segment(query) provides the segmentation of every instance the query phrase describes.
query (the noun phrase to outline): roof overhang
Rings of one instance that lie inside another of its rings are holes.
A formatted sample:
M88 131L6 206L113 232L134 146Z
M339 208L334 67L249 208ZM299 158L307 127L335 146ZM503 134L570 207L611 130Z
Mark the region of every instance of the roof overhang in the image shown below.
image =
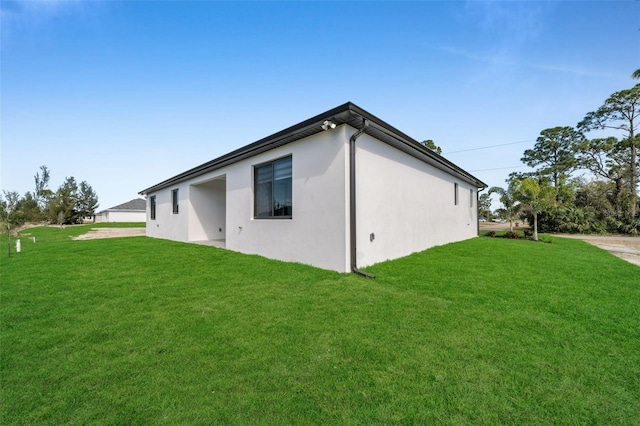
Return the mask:
M479 188L487 188L486 184L438 154L422 145L417 141L385 122L352 103L349 102L248 145L177 175L143 190L138 194L145 195L229 165L270 150L324 131L322 125L327 119L339 126L345 124L357 129L362 128L365 119L370 123L365 133L394 147L418 159Z

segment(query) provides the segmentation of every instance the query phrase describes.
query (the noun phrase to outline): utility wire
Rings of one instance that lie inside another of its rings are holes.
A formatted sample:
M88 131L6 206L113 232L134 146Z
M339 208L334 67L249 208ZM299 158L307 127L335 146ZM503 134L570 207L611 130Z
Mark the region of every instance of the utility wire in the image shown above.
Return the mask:
M471 170L468 172L481 172L486 171L503 170L508 169L525 168L529 166L512 166L510 167L505 167L495 168L483 169Z
M514 142L495 145L482 147L473 148L455 151L452 151L443 153L443 155L450 154L466 152L478 150L488 149L493 148L511 145L526 143L531 142L537 140L535 139L531 139L527 140Z

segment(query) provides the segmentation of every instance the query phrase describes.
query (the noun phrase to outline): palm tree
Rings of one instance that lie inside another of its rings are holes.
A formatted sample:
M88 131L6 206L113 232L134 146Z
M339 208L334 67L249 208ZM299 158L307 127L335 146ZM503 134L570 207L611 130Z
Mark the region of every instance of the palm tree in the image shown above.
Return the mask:
M499 197L499 201L502 203L503 207L500 211L500 216L504 219L509 221L510 231L513 232L513 223L517 218L521 211L521 206L518 202L517 197L517 192L520 182L518 179L514 179L509 182L507 189L495 186L489 189L488 194L498 193Z
M638 69L634 71L631 76L632 78L637 80L640 79L640 69Z
M533 237L534 241L538 241L537 222L537 214L550 207L555 201L555 189L548 185L540 185L534 178L525 178L518 186L516 194L516 198L521 201L523 210L530 212L533 216L534 222L534 226Z

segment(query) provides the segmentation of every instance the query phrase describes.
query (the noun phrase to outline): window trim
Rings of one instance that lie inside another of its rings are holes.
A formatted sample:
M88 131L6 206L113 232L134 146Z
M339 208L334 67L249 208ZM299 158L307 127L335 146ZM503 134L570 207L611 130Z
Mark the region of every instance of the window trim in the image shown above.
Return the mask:
M179 214L179 188L178 188L171 190L172 208L172 214Z
M474 206L474 189L472 188L470 188L469 193L469 208L473 208Z
M291 166L291 214L293 211L293 165L292 154L287 155L257 164L253 165L252 171L253 195L253 220L291 220L294 214L279 216L273 216L273 203L275 195L274 194L275 188L273 170L273 165L279 161L289 159ZM258 216L258 204L257 200L258 194L257 169L268 165L272 165L271 188L271 193L272 215L268 216Z
M157 208L156 197L157 196L154 195L150 196L150 220L156 220L156 212Z

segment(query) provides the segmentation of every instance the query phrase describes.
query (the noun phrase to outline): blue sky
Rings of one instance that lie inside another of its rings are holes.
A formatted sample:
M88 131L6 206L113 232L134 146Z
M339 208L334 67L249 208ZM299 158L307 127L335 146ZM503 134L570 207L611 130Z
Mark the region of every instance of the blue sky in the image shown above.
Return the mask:
M55 190L68 175L90 183L99 196L101 210L136 198L140 190L350 100L418 140L432 139L442 147L444 156L490 185L502 186L510 171L526 171L520 160L524 149L531 148L542 129L577 124L587 112L597 109L611 93L634 86L630 74L640 66L640 1L567 2L325 2L11 1L1 0L1 189L23 193L34 190L33 176L43 164L51 170L50 187Z

